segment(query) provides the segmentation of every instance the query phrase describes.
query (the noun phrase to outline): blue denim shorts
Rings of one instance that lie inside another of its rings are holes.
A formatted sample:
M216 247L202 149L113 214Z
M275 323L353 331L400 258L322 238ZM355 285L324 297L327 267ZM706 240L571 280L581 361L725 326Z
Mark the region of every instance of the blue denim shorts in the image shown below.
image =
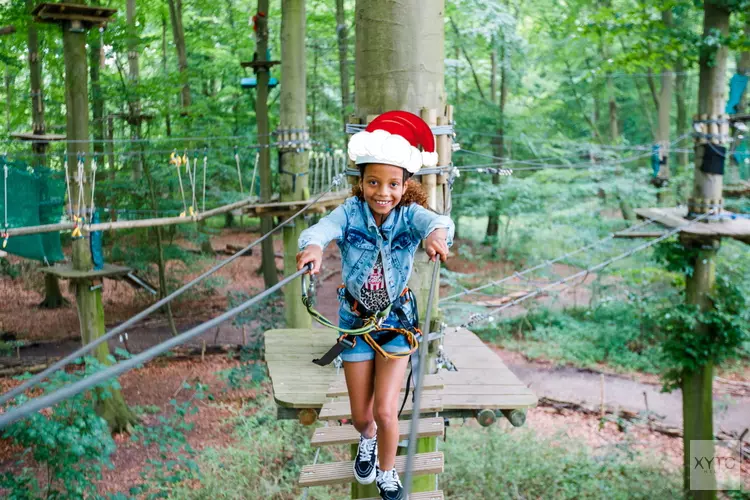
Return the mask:
M374 360L376 353L364 340L358 337L355 346L345 349L340 356L344 362L357 362ZM360 326L359 317L351 311L347 303L342 299L339 311L339 327L346 329L351 329ZM404 335L398 335L391 341L381 346L385 352L397 354L410 352L410 346L407 339ZM383 323L382 327L400 328L404 328L395 312L391 312ZM413 319L411 304L407 303L402 308L407 317ZM373 340L377 341L380 334L376 333L371 333Z

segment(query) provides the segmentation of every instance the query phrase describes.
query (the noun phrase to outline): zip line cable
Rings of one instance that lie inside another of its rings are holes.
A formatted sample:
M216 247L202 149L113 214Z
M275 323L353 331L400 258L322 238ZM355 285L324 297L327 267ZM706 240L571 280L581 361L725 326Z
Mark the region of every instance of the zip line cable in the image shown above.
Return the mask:
M254 247L298 217L341 182L343 175L336 176L327 189L313 199L293 215L259 238L254 241L244 248L152 305L88 344L59 360L41 372L0 396L0 406L38 383L52 373L68 364L97 346L123 332L131 326L172 301L197 284L248 252Z
M554 287L599 270L613 263L623 259L652 246L678 233L684 229L712 215L714 210L711 211L698 217L687 223L674 228L661 236L648 241L632 249L622 253L614 257L545 286L516 299L497 307L491 308L490 311L496 313L513 306L528 299L537 296ZM486 320L492 317L489 313L484 313L470 318L467 322L463 323L459 328L466 328L478 322Z
M275 285L228 311L179 335L146 350L128 359L104 369L74 383L56 390L50 393L31 400L0 415L0 430L16 421L45 408L49 407L105 382L110 379L138 366L202 333L207 331L236 316L309 271L309 266L285 278Z

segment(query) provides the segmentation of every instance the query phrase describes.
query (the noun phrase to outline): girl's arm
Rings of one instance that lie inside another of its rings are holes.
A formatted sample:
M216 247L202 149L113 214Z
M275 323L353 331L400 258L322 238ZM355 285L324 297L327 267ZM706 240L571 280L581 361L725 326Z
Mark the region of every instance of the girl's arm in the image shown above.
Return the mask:
M310 245L316 245L323 249L333 240L341 240L344 234L348 220L345 208L342 204L334 210L328 215L322 218L318 223L303 231L300 235L298 242L298 248L301 250Z
M448 246L452 246L455 227L453 222L448 216L440 215L417 204L412 204L410 207L410 217L413 225L421 239L425 239L437 229L445 229L446 235L446 242Z

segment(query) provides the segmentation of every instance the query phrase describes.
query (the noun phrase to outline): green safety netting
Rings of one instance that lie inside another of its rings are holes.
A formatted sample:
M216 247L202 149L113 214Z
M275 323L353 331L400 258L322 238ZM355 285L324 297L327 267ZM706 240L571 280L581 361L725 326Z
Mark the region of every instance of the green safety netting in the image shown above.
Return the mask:
M0 158L0 176L4 174L4 166L9 166L7 180L1 178L0 209L0 228L5 229L6 220L8 229L58 223L61 219L65 193L64 176L41 166L30 169L24 162L7 162L4 158ZM64 260L59 232L20 236L13 236L8 239L4 251L18 256L50 263ZM5 208L6 204L8 213L6 219Z

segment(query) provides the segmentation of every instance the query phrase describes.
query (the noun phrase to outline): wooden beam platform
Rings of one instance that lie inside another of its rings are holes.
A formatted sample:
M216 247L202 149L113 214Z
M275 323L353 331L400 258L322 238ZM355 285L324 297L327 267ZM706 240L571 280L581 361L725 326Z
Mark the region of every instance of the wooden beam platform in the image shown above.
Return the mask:
M746 181L741 181L737 184L725 185L723 187L723 193L725 197L735 197L750 196L750 182Z
M315 430L311 439L311 445L316 447L349 444L355 444L359 442L360 434L352 425L335 426L321 427ZM438 417L420 419L418 425L418 437L439 437L443 435L444 431L444 422L442 418ZM401 420L399 423L399 440L408 439L410 431L411 420Z
M90 6L79 4L57 3L40 3L33 9L32 13L35 22L46 23L59 23L71 21L77 21L89 26L106 24L117 11L116 9L99 6Z
M441 391L442 407L441 412L447 415L469 415L483 409L503 410L522 409L537 405L537 397L503 363L501 359L471 331L464 329L449 328L443 341L446 353L459 371L441 371L427 379L444 385ZM330 329L279 329L266 332L266 359L276 401L280 408L279 418L296 418L296 413L303 409L319 410L331 399L327 396L330 386L343 387L343 370L338 375L334 366L320 367L312 363L312 359L321 356L335 343L338 334ZM336 414L342 419L343 410L338 409ZM349 404L338 402L338 406Z
M324 404L320 411L319 418L322 420L339 420L352 418L349 399L347 398L341 398L335 401ZM431 413L440 412L443 408L443 403L440 391L427 391L423 392L420 407L420 413ZM413 409L413 404L410 398L403 407L402 416L410 415Z
M617 238L629 239L638 238L657 238L664 235L666 233L664 232L655 231L651 232L634 232L625 230L620 232L614 233L614 237Z
M32 132L26 133L14 133L10 136L15 139L27 141L31 141L39 143L46 143L65 140L67 136L60 134L36 134Z
M299 483L300 487L320 486L354 482L353 467L353 461L329 463L303 466ZM444 458L442 452L433 452L429 453L422 453L414 455L413 475L437 474L442 473L444 468ZM406 466L406 456L397 456L395 466L399 474L403 474Z
M338 378L330 385L325 396L329 398L338 397L344 397L348 395L346 384L346 381L342 378ZM444 388L444 384L441 378L437 374L425 375L425 379L423 382L423 390L441 390ZM405 391L408 379L405 379L401 387L401 392ZM410 389L413 390L413 385Z
M105 278L120 279L131 273L133 269L128 267L111 264L104 264L103 270L95 270L83 271L73 269L72 263L65 263L52 266L39 268L41 272L56 276L61 279L74 280L88 280Z
M700 221L682 229L680 233L696 237L730 237L747 243L750 242L750 219L724 219L715 221L704 222ZM669 228L675 228L683 226L691 222L687 217L687 208L639 208L634 210L639 217L653 220ZM723 214L731 215L731 212L724 211Z

